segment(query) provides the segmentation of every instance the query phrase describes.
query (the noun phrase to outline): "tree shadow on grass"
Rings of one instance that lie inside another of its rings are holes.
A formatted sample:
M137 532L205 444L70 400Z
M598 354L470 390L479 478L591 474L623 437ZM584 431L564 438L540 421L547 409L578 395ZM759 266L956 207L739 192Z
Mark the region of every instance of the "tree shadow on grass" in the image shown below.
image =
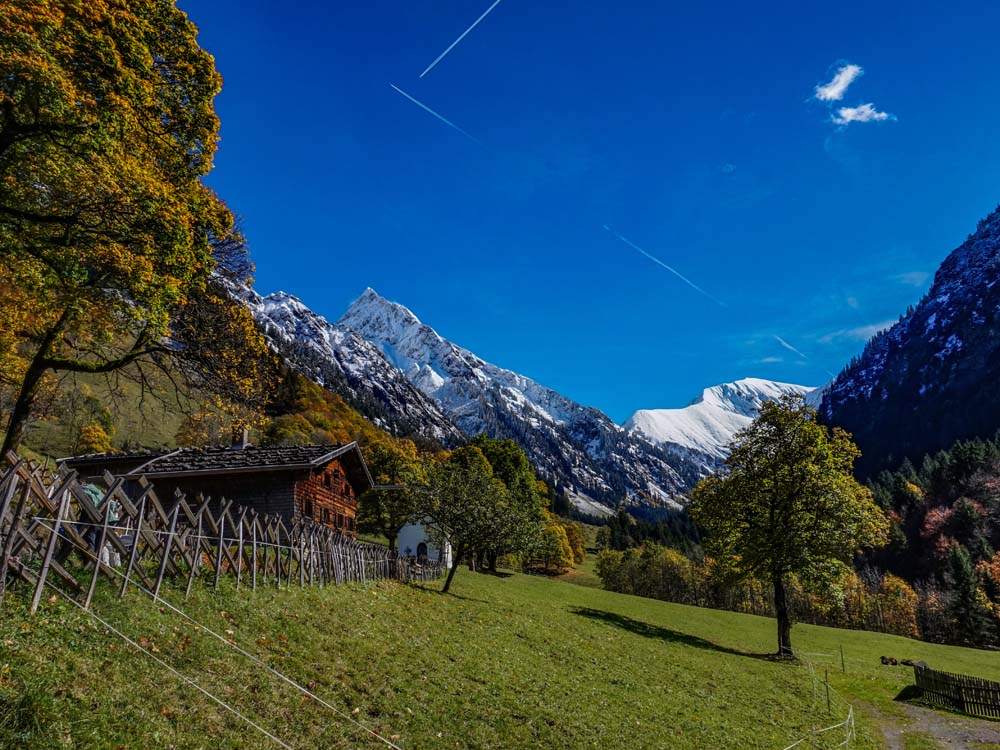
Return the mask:
M497 570L499 571L491 571L487 569L478 571L480 574L498 578L501 579L505 579L513 577L514 573Z
M429 596L445 596L460 600L480 603L485 604L489 604L487 600L467 596L450 591L444 592L441 588L438 582L412 582L402 582L402 584L412 591Z
M575 607L570 610L575 614L594 619L644 637L718 652L769 661L784 662L789 660L774 653L764 654L747 652L717 644L703 638L636 620L620 614L588 608Z

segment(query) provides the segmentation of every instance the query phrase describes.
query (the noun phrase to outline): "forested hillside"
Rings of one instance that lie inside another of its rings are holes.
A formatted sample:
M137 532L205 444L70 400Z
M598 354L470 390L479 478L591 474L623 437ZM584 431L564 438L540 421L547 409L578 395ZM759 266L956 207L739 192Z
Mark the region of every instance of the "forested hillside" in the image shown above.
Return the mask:
M935 275L933 285L917 306L906 312L894 326L872 338L861 354L837 377L826 392L820 411L823 420L850 430L862 451L857 470L863 477L898 466L904 458L917 462L925 454L948 448L955 440L992 437L1000 425L1000 398L996 387L1000 370L1000 208L980 221L974 233L945 259Z

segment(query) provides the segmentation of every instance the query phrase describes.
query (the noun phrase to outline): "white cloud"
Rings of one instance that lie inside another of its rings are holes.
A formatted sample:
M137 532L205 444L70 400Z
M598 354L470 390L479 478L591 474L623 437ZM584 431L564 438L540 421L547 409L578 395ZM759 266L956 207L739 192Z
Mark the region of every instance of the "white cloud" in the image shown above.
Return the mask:
M784 361L783 357L769 356L756 360L761 364L765 364L780 363Z
M847 305L853 309L860 309L860 302L857 297L852 296L848 296L845 301Z
M858 122L863 123L877 121L884 121L892 119L896 119L894 115L875 109L873 103L867 103L854 107L840 107L832 117L834 123L845 126L853 122Z
M931 275L927 272L921 271L912 271L899 274L893 277L893 279L901 284L916 287L921 287Z
M853 64L848 64L839 68L831 81L826 84L815 86L815 98L821 101L838 101L842 99L848 88L855 79L864 73L860 66Z
M892 326L897 321L893 320L888 320L848 329L843 329L826 334L818 339L819 343L829 344L844 340L853 341L867 341L876 334Z

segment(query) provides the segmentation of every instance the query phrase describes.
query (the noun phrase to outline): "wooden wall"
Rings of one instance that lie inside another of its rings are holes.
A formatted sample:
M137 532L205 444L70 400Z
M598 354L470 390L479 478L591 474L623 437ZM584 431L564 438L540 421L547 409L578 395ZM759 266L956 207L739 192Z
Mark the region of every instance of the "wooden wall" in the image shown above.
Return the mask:
M315 521L331 527L354 531L357 511L357 500L354 490L349 483L343 466L339 460L334 460L321 469L306 476L298 477L295 484L295 498L296 512L305 516L311 516Z
M212 499L210 507L214 513L220 510L220 498L231 501L234 507L241 506L254 509L261 515L277 515L289 522L295 517L295 473L285 472L258 472L224 476L160 478L150 474L149 479L154 486L159 497L172 499L177 489L187 497L189 504L194 505L199 494Z
M317 522L332 528L354 531L356 527L357 503L356 493L350 484L343 466L338 458L316 472L311 470L236 473L226 475L159 478L154 474L147 476L155 488L158 496L170 503L178 490L184 494L189 504L196 505L198 494L213 499L210 508L214 514L221 510L220 498L231 501L234 506L252 508L262 515L278 515L289 524L304 516L311 517ZM86 466L81 471L81 476L98 478L106 467ZM130 493L138 491L134 483L129 483L128 489Z

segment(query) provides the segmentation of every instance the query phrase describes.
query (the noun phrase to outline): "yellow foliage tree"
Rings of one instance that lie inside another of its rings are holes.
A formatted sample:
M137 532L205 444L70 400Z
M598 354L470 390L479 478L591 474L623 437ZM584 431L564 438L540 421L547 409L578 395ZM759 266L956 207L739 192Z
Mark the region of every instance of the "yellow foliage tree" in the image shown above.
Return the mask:
M202 180L211 168L219 126L212 103L222 84L211 56L197 45L195 27L172 0L58 2L54 0L3 0L0 17L0 245L0 364L14 392L2 450L16 447L46 375L55 372L107 373L141 361L156 361L191 352L203 364L204 341L187 342L175 323L203 303L219 308L219 295L204 294L217 263L212 247L225 244L235 234L232 214ZM246 314L214 309L214 319L229 318L230 330L247 326ZM232 363L222 361L221 373L233 374Z
M99 453L110 452L112 449L110 437L102 426L98 424L88 424L80 427L79 442L80 450L84 453Z

